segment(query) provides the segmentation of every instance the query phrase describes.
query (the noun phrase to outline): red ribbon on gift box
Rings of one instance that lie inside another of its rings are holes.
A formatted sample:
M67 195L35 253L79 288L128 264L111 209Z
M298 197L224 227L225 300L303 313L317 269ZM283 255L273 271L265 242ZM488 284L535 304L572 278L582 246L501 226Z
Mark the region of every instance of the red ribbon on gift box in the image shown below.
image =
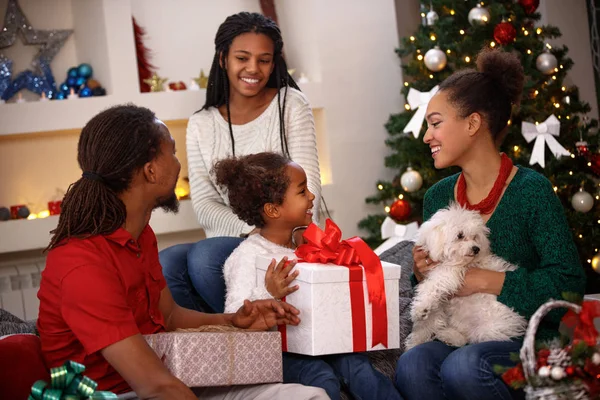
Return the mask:
M369 302L372 306L372 346L379 344L388 347L388 328L385 287L383 270L379 258L362 239L355 237L345 240L341 240L342 234L340 228L331 220L327 218L324 232L315 224L309 225L304 234L305 243L297 248L295 252L300 262L321 263L330 263L347 267L349 271L349 282L351 302L353 338L353 351L358 352L367 351L366 326L366 316L362 283L363 269L366 277ZM286 335L283 327L282 334L283 350L287 351Z

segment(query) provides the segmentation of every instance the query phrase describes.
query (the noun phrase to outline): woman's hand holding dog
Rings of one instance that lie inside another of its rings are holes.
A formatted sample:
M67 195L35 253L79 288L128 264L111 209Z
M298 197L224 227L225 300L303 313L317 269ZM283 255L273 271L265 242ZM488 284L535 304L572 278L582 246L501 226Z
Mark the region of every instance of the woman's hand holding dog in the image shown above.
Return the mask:
M467 271L464 278L464 283L461 289L457 292L456 296L468 296L477 293L485 293L497 295L501 293L505 278L505 272L501 272L486 270L478 268L472 268Z
M289 286L296 278L299 274L299 270L290 274L290 272L296 264L297 260L288 261L288 257L284 257L278 264L274 258L266 271L265 280L265 286L268 292L276 299L280 299L298 290L299 286L297 285L293 286Z
M412 250L414 264L413 267L413 272L416 278L419 282L423 280L429 271L437 265L437 262L432 261L429 257L428 253L420 246L414 246Z

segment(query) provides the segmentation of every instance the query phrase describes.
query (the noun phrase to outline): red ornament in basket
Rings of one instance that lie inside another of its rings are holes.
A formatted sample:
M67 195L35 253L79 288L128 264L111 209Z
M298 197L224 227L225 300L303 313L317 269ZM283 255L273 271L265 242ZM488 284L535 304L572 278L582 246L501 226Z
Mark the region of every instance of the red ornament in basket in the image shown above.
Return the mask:
M600 335L594 326L594 320L600 318L600 301L584 301L581 306L567 301L556 301L552 300L541 306L531 318L520 354L521 363L514 367L509 369L497 367L496 371L502 374L502 378L506 384L516 389L525 388L527 400L556 399L561 398L600 399ZM562 320L562 324L573 331L573 341L562 348L559 341L554 341L536 353L534 349L537 327L544 316L551 310L557 308L569 308Z

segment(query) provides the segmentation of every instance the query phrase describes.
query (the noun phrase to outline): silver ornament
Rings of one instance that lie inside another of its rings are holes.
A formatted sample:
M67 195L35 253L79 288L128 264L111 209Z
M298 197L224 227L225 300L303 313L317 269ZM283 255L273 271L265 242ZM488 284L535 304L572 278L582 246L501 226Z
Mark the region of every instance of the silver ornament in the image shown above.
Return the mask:
M31 65L36 74L42 75L41 63L45 63L49 64L62 47L73 31L74 30L40 30L34 29L27 19L16 0L9 0L4 20L4 25L0 32L0 49L12 46L16 40L17 34L20 31L26 45L40 45L39 50L32 61Z
M573 195L571 202L572 206L576 211L584 213L588 212L593 208L594 202L592 195L581 188L578 192Z
M543 378L546 378L550 376L550 367L548 366L541 366L538 371L538 375Z
M549 75L555 73L555 68L557 68L558 62L555 56L548 52L543 52L537 57L536 62L536 68L544 74Z
M426 22L427 26L433 26L438 21L439 17L437 13L432 9L426 14Z
M427 51L424 57L424 62L426 67L430 70L434 72L438 72L444 69L447 63L447 57L445 53L437 47L437 46Z
M423 4L420 5L420 10L421 22L422 26L427 26L426 10L426 6Z
M414 192L418 190L422 187L423 180L419 172L414 170L409 166L406 171L402 174L400 182L403 189L407 192Z
M475 26L489 23L490 18L490 14L487 8L482 7L481 4L477 4L477 6L473 8L469 11L468 18L469 23L473 26Z
M561 367L553 367L551 370L550 374L553 380L560 380L566 377L566 374L563 368Z

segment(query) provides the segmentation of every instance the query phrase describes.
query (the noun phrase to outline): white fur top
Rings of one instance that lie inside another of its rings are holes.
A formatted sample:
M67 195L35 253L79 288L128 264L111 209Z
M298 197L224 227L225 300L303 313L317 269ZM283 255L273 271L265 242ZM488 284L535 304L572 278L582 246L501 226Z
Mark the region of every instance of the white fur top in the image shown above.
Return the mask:
M256 271L255 264L257 255L284 254L289 254L290 257L294 255L293 250L273 243L263 237L259 234L252 234L237 247L226 261L223 270L226 288L225 313L231 313L235 312L242 306L245 299L252 301L256 300L273 298L269 293L264 286L257 287L256 282Z

